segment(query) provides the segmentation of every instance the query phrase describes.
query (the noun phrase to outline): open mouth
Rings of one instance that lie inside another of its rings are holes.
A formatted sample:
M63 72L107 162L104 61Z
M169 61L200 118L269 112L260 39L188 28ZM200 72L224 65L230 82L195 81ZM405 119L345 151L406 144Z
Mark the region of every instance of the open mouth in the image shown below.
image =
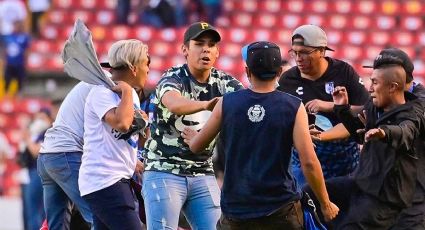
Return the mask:
M204 62L210 62L211 61L209 57L203 57L201 60Z

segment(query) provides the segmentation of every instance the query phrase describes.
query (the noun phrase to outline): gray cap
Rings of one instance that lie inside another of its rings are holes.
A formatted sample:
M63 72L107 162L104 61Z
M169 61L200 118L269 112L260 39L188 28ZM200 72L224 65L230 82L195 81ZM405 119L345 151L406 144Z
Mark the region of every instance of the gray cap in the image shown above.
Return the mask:
M315 25L303 25L295 29L292 35L292 45L296 44L305 46L316 47L324 47L328 50L334 51L334 50L328 47L327 44L327 37L325 32L319 27ZM298 35L302 37L304 41L298 43L294 43L294 35Z

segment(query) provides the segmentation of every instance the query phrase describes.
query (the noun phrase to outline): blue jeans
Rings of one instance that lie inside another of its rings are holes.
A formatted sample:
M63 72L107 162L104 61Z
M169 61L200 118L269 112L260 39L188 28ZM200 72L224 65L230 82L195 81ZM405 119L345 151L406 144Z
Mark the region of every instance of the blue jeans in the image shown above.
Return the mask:
M23 211L25 226L27 230L38 230L42 223L45 218L45 213L43 209L43 190L40 178L35 167L28 168L30 183L22 185L23 207Z
M167 229L177 229L180 211L182 210L193 230L201 229L212 230L216 230L216 224L219 219L221 214L220 203L220 190L214 176L200 176L194 177L178 176L173 174L154 171L145 171L143 175L143 181L142 194L144 198L146 213L147 226L148 230Z
M78 179L81 162L82 152L68 152L66 153L45 153L39 155L37 163L38 172L42 180L44 195L44 203L49 229L69 229L72 207L72 203L75 204L86 222L93 224L92 214L87 203L80 195L78 184Z

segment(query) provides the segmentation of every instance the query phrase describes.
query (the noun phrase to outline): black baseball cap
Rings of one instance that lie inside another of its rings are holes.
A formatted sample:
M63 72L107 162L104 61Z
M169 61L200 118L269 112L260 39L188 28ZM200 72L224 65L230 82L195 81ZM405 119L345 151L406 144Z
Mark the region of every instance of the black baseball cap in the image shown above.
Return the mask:
M258 41L245 46L242 49L242 55L243 59L248 67L254 74L256 76L263 79L267 79L275 77L282 65L282 59L280 49L276 44L271 42L265 41Z
M214 41L219 42L221 39L221 37L218 31L213 26L206 22L198 22L191 24L185 32L184 35L184 43L186 43L197 38L202 34L206 32L210 32L213 36Z
M413 76L414 66L410 58L409 57L403 50L395 48L386 48L388 49L383 49L375 59L372 66L362 66L365 68L369 68L378 69L382 66L387 65L399 65L403 67L406 73L406 82L408 83L412 81L413 81Z

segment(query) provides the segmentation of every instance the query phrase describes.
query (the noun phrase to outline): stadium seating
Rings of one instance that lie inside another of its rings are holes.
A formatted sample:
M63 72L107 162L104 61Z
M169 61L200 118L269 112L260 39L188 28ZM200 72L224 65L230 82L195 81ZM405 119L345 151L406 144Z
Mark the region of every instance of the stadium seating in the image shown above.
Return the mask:
M364 62L371 62L380 49L389 46L395 46L405 48L419 64L423 56L417 56L415 49L421 48L425 45L424 20L422 16L425 0L409 0L405 1L397 0L362 0L358 1L350 0L331 1L323 0L310 1L306 0L243 0L227 0L223 2L224 13L217 21L217 26L222 34L223 40L220 51L221 57L217 65L223 68L240 79L244 76L243 65L239 65L240 60L239 51L241 46L255 40L272 40L281 46L283 51L289 49L291 32L295 28L303 23L321 25L327 32L330 46L337 47L337 51L329 54L331 56L346 60L356 66ZM79 18L86 22L92 32L99 59L106 59L107 50L112 42L119 39L136 38L146 42L150 47L150 53L153 58L151 73L156 73L155 79L176 60L182 60L180 49L184 28L173 28L159 29L143 25L122 26L114 24L115 18L114 12L116 0L53 0L52 8L46 18L47 23L42 29L42 38L33 42L29 59L29 68L34 71L47 70L61 71L63 67L60 60L60 51L71 30L75 19ZM364 78L368 73L361 69L356 69ZM153 87L157 82L150 80L148 87ZM424 77L423 71L417 71L418 77ZM136 13L132 12L131 17L136 18Z

